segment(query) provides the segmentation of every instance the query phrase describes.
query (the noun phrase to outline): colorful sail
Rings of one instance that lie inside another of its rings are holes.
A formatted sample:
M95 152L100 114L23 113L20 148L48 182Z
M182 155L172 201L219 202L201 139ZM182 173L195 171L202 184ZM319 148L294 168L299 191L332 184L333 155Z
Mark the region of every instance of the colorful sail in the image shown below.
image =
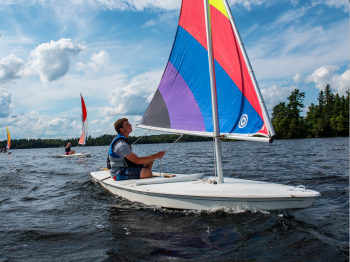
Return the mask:
M88 133L88 123L87 112L84 100L81 94L82 116L81 114L82 120L82 134L78 143L84 145L86 144L86 141Z
M197 135L212 134L213 128L210 81L204 4L204 0L183 0L181 10L178 27L170 57L158 88L138 127L173 132L185 133L189 130L191 134ZM272 134L268 129L265 121L270 121L263 112L263 104L258 100L258 95L240 47L223 0L209 0L212 40L217 94L220 134L252 136L258 134L268 137Z
M10 149L11 142L9 130L7 125L7 143L6 148L9 149Z

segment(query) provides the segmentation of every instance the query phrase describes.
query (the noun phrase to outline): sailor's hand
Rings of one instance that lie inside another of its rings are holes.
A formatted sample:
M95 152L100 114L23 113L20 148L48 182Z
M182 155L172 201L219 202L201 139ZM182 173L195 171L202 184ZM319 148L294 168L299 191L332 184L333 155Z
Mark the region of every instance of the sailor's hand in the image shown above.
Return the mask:
M159 159L163 157L165 153L165 151L159 151L159 152L155 154L157 160L158 159Z

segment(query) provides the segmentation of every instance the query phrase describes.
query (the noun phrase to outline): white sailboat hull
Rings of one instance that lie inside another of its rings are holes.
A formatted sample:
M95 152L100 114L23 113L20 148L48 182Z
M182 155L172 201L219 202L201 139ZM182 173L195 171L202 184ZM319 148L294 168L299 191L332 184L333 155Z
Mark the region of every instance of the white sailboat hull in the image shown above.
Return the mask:
M319 192L284 185L240 179L225 178L225 184L213 184L203 183L197 180L166 183L167 178L154 177L149 179L142 179L147 181L156 180L156 184L137 185L138 180L114 181L110 176L109 171L91 172L92 178L112 193L132 201L140 202L147 205L158 206L175 209L202 210L220 208L224 207L229 208L255 211L256 210L291 210L307 208L312 205L316 197L320 196ZM185 177L188 175L176 175L176 177ZM165 180L164 183L159 183L159 179ZM215 177L204 177L203 178L212 179Z
M80 158L85 157L90 157L90 153L75 153L77 154L65 155L61 155L57 157L62 158L72 158L76 157Z

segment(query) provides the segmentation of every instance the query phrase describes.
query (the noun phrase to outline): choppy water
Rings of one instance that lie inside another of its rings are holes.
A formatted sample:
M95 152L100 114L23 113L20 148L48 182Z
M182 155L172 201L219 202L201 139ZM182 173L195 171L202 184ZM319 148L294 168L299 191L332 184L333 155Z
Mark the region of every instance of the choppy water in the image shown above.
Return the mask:
M12 150L12 155L0 155L0 261L141 261L145 260L162 261L174 260L219 261L223 260L272 261L349 261L349 138L330 138L325 139L280 140L270 144L251 142L222 142L224 176L296 185L302 184L323 194L310 208L294 212L295 218L287 218L278 213L262 212L238 212L219 210L209 212L175 211L134 203L111 194L90 179L89 173L105 165L108 146L85 148L85 152L90 152L93 157L85 159L62 159L50 157L64 153L64 148ZM162 172L184 173L203 172L213 175L213 146L211 142L178 143L170 149L162 160ZM167 144L139 145L135 149L138 155L150 154L166 148ZM155 164L156 171L159 160Z

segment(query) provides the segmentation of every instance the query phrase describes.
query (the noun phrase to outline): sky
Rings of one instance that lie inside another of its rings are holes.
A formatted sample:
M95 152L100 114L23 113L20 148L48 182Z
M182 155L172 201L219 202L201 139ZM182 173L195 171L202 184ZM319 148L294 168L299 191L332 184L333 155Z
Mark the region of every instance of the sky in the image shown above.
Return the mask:
M81 114L80 93L82 93L87 107L89 124L89 135L97 137L103 134L116 134L112 124L118 119L126 116L134 126L140 121L157 88L168 60L176 32L181 4L181 0L0 0L0 140L6 140L6 126L10 127L11 139L64 138L80 137L81 131ZM349 86L349 1L342 0L228 0L269 113L278 102L285 101L295 87L305 92L304 115L310 103L317 103L317 95L329 83L333 92L344 95ZM137 129L131 135L141 135L147 131Z

